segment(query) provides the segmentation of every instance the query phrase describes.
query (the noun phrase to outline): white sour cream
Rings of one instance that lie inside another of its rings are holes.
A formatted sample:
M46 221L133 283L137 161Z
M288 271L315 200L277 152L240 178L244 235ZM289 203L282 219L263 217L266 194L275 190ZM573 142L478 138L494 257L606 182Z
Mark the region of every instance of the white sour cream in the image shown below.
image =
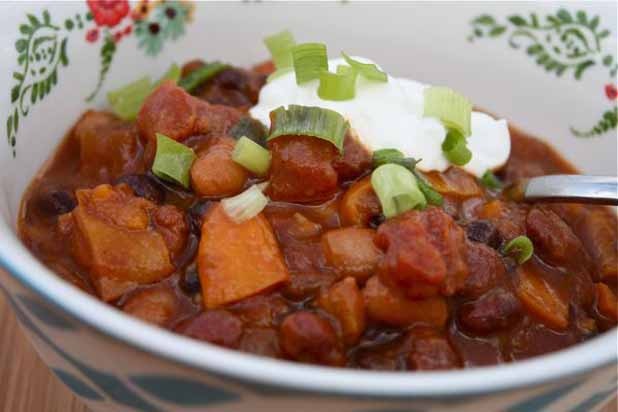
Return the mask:
M407 156L423 160L416 166L423 171L437 170L442 172L449 167L449 163L442 153L441 145L446 135L446 130L438 119L423 117L424 99L424 89L429 86L408 79L389 77L387 83L371 82L358 75L355 99L343 101L322 100L317 94L319 80L314 80L300 86L296 84L295 73L291 71L272 80L263 87L260 93L258 104L250 110L250 114L268 126L270 125L269 113L278 107L293 104L307 106L318 106L334 110L346 118L363 144L371 151L387 148L397 148ZM474 175L480 177L489 169L493 170L500 167L507 161L510 151L510 137L505 120L496 120L484 113L473 112L471 118L471 135L468 139L468 147L472 153L472 160L462 168ZM336 71L337 65L347 65L342 58L329 60L330 71ZM372 62L367 59L353 57L364 62Z

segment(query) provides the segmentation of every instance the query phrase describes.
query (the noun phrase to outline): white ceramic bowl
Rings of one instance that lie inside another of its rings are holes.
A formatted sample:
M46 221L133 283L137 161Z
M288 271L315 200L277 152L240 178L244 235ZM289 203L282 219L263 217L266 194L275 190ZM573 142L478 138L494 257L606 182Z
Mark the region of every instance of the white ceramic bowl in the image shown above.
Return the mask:
M135 320L85 294L56 277L27 251L14 234L20 199L24 189L74 121L85 109L105 107L105 92L146 73L156 77L171 63L198 57L249 65L267 58L261 37L286 27L292 29L299 40L325 41L333 51L343 49L372 58L393 74L457 88L482 106L545 138L586 173L616 174L616 4L446 3L209 3L154 2L140 24L118 2L112 12L95 3L91 12L85 1L0 3L0 84L6 95L0 102L0 114L6 118L7 142L0 143L0 263L7 273L0 275L1 287L41 356L58 377L95 410L184 411L213 408L219 411L398 411L451 409L526 411L530 410L585 411L596 409L616 391L617 334L615 329L569 349L508 365L449 372L415 373L387 373L323 368L261 358L194 341ZM565 57L578 47L578 57ZM579 138L576 131L593 133Z

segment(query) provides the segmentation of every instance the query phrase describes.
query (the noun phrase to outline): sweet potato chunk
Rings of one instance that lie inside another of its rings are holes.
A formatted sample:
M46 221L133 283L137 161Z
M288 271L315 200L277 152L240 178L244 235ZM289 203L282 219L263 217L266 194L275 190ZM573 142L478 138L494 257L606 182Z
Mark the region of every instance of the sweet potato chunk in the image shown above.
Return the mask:
M307 136L281 136L269 142L272 158L270 173L270 180L269 193L272 199L276 200L301 203L318 201L327 199L333 196L337 190L338 176L333 166L334 160L338 158L339 154L335 146L324 140Z
M356 279L348 277L343 280L335 284L327 291L320 296L318 300L318 304L338 319L341 325L344 342L349 345L355 344L365 330L366 322L366 317L363 297L356 283Z
M381 255L380 251L375 245L373 241L375 230L349 227L329 231L324 234L321 241L325 257L327 261L341 277L350 276L354 277L360 280L365 280L373 274L376 268Z
M199 154L197 159L191 167L191 186L198 195L208 197L222 197L235 195L241 192L249 176L247 170L232 160L232 154L235 142L232 138L223 138Z
M100 181L110 182L125 174L142 172L144 168L142 157L142 149L137 130L134 124L120 120L113 115L105 112L88 111L80 118L73 131L73 139L78 140L80 153L80 173Z
M78 206L71 213L73 220L72 230L73 252L77 261L87 269L100 297L106 301L114 300L136 285L155 282L167 276L174 270L166 244L161 234L149 227L150 213L156 206L145 199L133 196L125 185L114 188L108 185L101 185L94 189L77 191Z
M434 189L442 194L448 195L459 198L467 198L481 195L482 193L481 189L473 176L467 173L462 169L457 167L450 167L445 173L433 172L427 173L426 176L428 180L434 188Z
M202 287L203 301L206 308L215 308L254 295L288 280L289 274L270 224L262 214L240 224L235 223L226 215L220 203L210 209L204 218L198 256L198 269Z
M381 214L381 206L371 184L370 175L353 184L345 193L340 203L339 211L342 224L346 226L354 226L365 227L369 226L371 219Z
M373 320L393 326L399 326L404 327L416 323L423 323L439 327L445 326L448 315L448 311L446 300L442 297L435 297L419 300L411 300L394 288L387 287L380 279L377 275L368 280L363 292L368 316Z
M575 231L583 243L586 249L592 258L595 265L597 275L599 279L608 282L618 282L618 229L615 216L612 211L599 207L594 207L589 210L581 221L576 226Z
M603 283L595 283L596 293L596 303L598 312L602 315L615 322L618 322L618 300L616 296L608 286Z
M567 328L569 321L568 305L548 283L541 277L535 273L531 272L527 266L519 267L516 285L516 293L523 305L534 315L540 319L549 327L559 330L563 330Z
M468 269L465 259L465 233L445 212L437 208L430 208L424 211L411 211L390 220L380 226L375 239L376 245L385 251L386 255L380 264L378 270L381 276L404 288L406 294L412 298L421 298L433 296L439 293L448 296L461 289L468 275Z

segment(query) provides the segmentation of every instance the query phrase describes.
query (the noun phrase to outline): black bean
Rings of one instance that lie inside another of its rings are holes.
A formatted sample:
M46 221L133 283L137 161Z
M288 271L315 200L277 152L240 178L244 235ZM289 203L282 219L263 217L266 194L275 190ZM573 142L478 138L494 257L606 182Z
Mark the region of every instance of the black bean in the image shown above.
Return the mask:
M67 213L73 210L76 206L76 201L72 193L64 190L54 190L39 194L37 205L40 211L46 214L55 216Z
M193 265L188 266L185 271L180 280L179 286L188 294L192 295L201 292L201 286L196 264L191 264Z
M187 217L190 227L191 232L199 236L201 232L202 220L204 215L214 203L213 201L209 200L197 200L187 211Z
M368 223L370 228L377 229L385 220L385 219L384 215L380 214L376 215L375 215L370 218Z
M142 197L158 204L162 203L165 199L165 192L163 187L152 176L145 174L131 174L129 175L125 175L119 178L115 183L119 184L123 183L128 185L133 191L136 196Z
M486 244L495 249L499 248L502 240L498 231L492 223L485 220L477 220L468 224L466 228L466 235L470 240Z

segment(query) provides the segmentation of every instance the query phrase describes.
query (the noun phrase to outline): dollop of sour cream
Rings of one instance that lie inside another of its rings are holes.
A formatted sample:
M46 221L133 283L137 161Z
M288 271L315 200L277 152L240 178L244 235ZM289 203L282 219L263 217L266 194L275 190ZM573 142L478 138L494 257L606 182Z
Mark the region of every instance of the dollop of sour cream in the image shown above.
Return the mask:
M430 86L412 80L388 76L388 82L369 81L359 75L357 80L356 95L354 99L343 101L322 100L317 93L320 80L314 80L301 85L296 84L295 73L291 71L274 78L263 87L260 93L258 104L249 111L251 115L268 126L270 125L269 113L278 107L291 105L316 106L334 110L346 118L361 142L371 151L388 148L398 149L407 156L423 160L416 166L423 171L444 171L450 166L441 149L447 131L437 118L423 117L424 101L424 89ZM510 138L506 120L497 120L486 114L474 111L471 116L471 134L468 138L468 147L472 154L472 160L462 168L479 178L488 170L497 169L507 161L510 153ZM329 69L335 73L337 65L348 65L343 58L329 59ZM374 63L365 58L353 57L361 62Z

